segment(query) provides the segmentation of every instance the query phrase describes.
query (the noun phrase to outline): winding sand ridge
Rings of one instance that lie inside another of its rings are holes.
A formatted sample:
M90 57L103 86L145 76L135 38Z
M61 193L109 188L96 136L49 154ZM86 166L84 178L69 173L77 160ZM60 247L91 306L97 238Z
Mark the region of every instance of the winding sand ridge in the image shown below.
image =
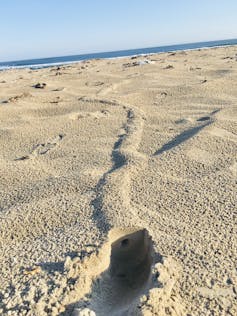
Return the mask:
M70 65L36 70L25 69L0 72L0 262L0 315L23 315L42 316L46 315L77 316L169 315L176 316L237 315L237 278L236 267L237 249L237 208L236 187L237 181L237 46L208 49L167 53L110 60L92 60Z

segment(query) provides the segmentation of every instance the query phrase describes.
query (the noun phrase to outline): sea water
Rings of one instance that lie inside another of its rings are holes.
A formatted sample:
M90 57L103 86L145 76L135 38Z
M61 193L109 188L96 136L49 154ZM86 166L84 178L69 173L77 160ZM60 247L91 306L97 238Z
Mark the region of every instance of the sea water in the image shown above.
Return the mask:
M0 70L15 68L29 68L34 69L43 68L60 65L73 63L85 60L95 59L102 58L115 58L129 56L140 55L144 55L158 53L173 51L184 50L202 49L204 48L224 46L231 45L237 45L237 39L231 39L225 40L193 43L164 46L145 48L141 48L135 49L106 52L66 56L57 57L43 58L23 60L4 62L0 62Z

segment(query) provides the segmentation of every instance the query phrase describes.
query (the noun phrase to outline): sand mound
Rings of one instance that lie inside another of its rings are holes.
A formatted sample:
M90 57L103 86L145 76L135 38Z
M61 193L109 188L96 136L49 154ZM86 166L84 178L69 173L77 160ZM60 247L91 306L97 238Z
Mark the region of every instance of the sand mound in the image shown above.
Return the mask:
M102 316L107 315L116 316L129 315L133 316L140 315L184 315L184 308L176 291L176 283L180 275L180 266L170 257L164 257L154 252L151 238L148 234L147 230L138 228L122 228L120 229L112 229L109 233L107 241L98 249L91 247L91 253L88 252L89 246L85 252L86 256L67 257L63 264L61 273L55 273L49 282L39 266L24 271L23 275L27 276L29 280L34 277L34 282L26 283L21 296L19 292L11 293L11 300L3 306L3 310L8 309L12 316L18 313L22 315L29 310L31 315L41 316L52 315L70 315L77 316L95 315ZM23 301L20 300L23 295Z

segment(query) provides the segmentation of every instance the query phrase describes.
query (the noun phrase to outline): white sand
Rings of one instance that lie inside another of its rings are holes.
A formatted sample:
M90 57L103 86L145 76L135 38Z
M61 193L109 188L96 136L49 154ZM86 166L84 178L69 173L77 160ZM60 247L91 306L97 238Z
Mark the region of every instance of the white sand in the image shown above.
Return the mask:
M237 200L236 196L237 170L237 46L183 52L158 54L134 59L94 60L66 66L38 70L20 69L0 72L0 266L0 315L99 315L147 315L193 315L237 315ZM32 87L38 83L47 83L43 90ZM153 241L152 247L147 236L147 230ZM110 257L112 249L119 249Z

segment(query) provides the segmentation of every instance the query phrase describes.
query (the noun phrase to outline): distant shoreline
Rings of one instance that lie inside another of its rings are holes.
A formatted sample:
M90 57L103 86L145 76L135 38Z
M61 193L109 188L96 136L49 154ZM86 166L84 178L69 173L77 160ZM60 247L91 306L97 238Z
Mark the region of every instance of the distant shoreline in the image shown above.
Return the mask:
M23 68L38 69L59 66L77 63L88 60L97 59L107 59L124 58L128 57L158 54L170 52L181 51L197 50L202 49L207 49L220 47L233 46L237 45L237 39L232 39L228 40L222 40L218 41L202 42L172 45L155 47L124 50L96 53L86 54L67 56L55 57L43 58L31 59L15 61L4 62L0 62L0 71L12 69L19 69Z

